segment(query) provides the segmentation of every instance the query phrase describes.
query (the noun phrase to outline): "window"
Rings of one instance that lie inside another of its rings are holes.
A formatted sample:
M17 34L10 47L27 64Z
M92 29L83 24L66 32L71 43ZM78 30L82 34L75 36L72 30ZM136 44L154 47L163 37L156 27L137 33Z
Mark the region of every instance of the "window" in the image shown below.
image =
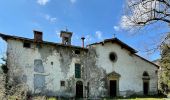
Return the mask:
M65 86L65 81L60 81L60 86Z
M146 80L150 80L150 78L148 72L144 71L143 74L143 78L141 79Z
M149 76L149 75L145 70L143 73L143 76Z
M45 79L45 75L38 74L34 74L34 90L39 91L43 91L46 87Z
M51 65L53 65L53 62L51 62Z
M80 50L75 50L75 54L80 54Z
M116 53L112 52L109 54L110 61L111 60L113 62L117 60L117 56Z
M32 47L31 46L31 43L25 42L23 43L23 47L28 48Z
M79 64L75 64L75 78L81 78L81 65Z
M69 38L68 37L64 37L64 44L66 44L67 45L69 41Z
M34 62L34 71L40 73L44 73L44 68L43 63L41 59L35 59Z

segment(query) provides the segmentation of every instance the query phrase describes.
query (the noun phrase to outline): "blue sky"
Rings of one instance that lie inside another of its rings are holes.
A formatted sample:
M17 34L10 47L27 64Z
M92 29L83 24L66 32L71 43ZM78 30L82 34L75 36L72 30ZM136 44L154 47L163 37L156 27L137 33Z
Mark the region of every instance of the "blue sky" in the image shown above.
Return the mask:
M125 4L125 0L0 0L0 33L30 38L33 38L33 30L43 31L43 38L45 41L60 42L59 31L67 29L75 34L73 34L72 45L81 45L81 38L83 35L86 39L85 43L87 44L100 41L107 38L112 38L115 33L117 38L118 38L140 52L138 54L150 60L154 60L159 58L159 51L149 55L146 55L145 48L151 47L154 42L159 40L161 35L169 30L166 25L158 23L155 27L143 30L138 33L140 34L135 34L131 32L128 32L120 28L120 20L124 13L124 9L123 8ZM2 56L5 51L6 46L2 40L0 40L0 55Z

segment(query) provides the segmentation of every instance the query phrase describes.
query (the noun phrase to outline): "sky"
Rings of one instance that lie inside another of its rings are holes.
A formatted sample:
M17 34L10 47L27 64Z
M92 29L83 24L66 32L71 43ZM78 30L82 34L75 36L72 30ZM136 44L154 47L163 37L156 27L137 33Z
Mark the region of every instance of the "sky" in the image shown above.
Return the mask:
M137 50L139 55L143 57L152 61L153 60L160 58L159 50L149 55L145 52L146 48L150 48L154 43L160 39L160 35L168 31L168 28L164 25L159 23L154 27L147 29L142 30L139 32L130 32L123 30L120 26L120 22L124 12L125 0L0 0L0 33L17 36L29 38L33 38L33 30L43 31L43 40L48 41L60 43L61 39L59 36L61 30L67 30L73 32L72 41L73 45L81 46L81 37L84 36L86 45L92 43L101 41L105 39L116 37L130 46ZM3 56L7 46L5 42L0 38L0 57Z

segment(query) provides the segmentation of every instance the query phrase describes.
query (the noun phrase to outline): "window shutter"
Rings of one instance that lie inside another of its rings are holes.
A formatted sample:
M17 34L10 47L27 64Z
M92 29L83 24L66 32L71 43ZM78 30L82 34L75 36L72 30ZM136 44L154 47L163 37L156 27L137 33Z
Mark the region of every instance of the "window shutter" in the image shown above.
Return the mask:
M79 64L75 64L75 78L81 78L81 65Z

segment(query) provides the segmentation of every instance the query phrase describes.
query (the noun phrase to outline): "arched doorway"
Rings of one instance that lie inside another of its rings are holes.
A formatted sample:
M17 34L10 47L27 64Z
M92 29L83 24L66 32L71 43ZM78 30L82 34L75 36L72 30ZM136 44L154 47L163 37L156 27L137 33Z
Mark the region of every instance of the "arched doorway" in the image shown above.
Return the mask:
M76 97L79 98L83 98L83 82L81 81L77 81L76 84Z
M148 95L149 93L149 82L150 78L148 73L146 71L144 72L143 73L143 93L144 95Z

